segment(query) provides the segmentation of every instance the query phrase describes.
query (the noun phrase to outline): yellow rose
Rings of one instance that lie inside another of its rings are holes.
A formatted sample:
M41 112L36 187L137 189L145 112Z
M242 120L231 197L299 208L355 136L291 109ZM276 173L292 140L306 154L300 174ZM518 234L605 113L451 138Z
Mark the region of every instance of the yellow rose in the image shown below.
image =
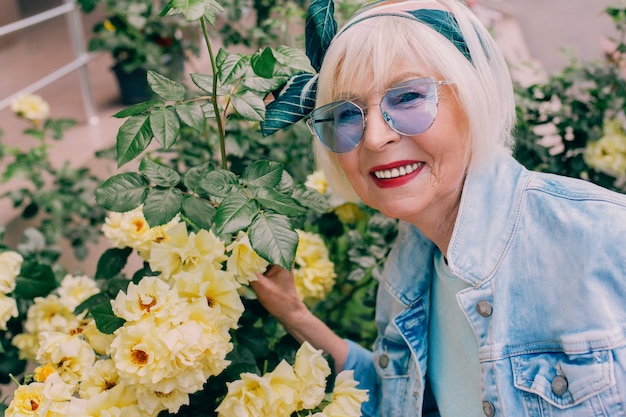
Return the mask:
M585 161L590 167L616 177L626 176L626 135L622 123L619 119L614 119L605 122L604 129L604 136L598 140L588 144L583 155Z
M356 417L361 416L361 404L368 400L367 390L356 389L358 382L353 379L354 371L350 370L341 372L337 375L331 403L323 409L323 413L328 417Z
M16 252L8 251L0 253L0 292L9 293L13 291L15 287L15 280L20 272L23 259L21 255Z
M271 404L275 399L275 395L272 388L269 384L271 375L267 374L263 377L250 373L242 373L241 379L227 384L228 391L226 396L216 409L219 417L273 417Z
M70 403L67 416L96 417L106 416L115 417L145 417L147 414L139 408L134 387L118 384L110 389L94 395L88 398L73 398Z
M45 382L48 376L57 371L55 369L52 365L49 364L48 364L36 367L33 373L33 379L37 382Z
M63 278L60 286L57 290L61 302L65 304L69 309L73 310L81 303L86 300L91 296L100 292L96 281L90 277L84 275L82 276L75 276L68 274Z
M115 247L120 248L129 247L135 249L143 260L148 261L152 244L169 241L168 230L181 222L178 216L173 219L165 225L150 227L143 214L142 207L139 207L130 211L123 213L110 212L105 220L102 230L104 234Z
M126 293L119 291L115 299L111 301L112 308L115 315L124 319L128 322L135 322L140 320L145 317L151 317L157 324L161 322L167 321L173 316L177 316L182 308L183 302L179 299L177 291L171 289L169 285L158 277L154 276L148 276L140 280L138 284L130 283L127 288Z
M38 122L47 119L50 113L50 109L48 103L42 99L39 95L31 94L27 94L25 95L21 95L15 98L11 103L11 109L17 116L33 122Z
M13 399L5 412L5 417L22 417L39 416L38 410L44 401L43 394L44 384L36 382L28 385L20 385L14 392Z
M289 416L297 410L297 392L294 388L297 383L297 379L291 366L284 360L271 372L262 377L249 373L242 374L240 380L227 384L228 392L225 398L216 410L219 417L264 417Z
M164 279L169 280L173 275L183 271L190 271L202 266L205 262L211 262L217 269L221 269L221 263L227 260L224 243L210 231L202 230L196 234L192 232L188 234L185 223L180 223L168 230L169 241L152 244L149 260L150 265L153 270L161 272Z
M342 223L347 224L352 224L357 222L357 221L365 219L365 215L356 203L348 202L334 208L333 211L337 216Z
M317 190L321 194L325 194L328 187L328 183L322 171L318 170L307 176L304 185L308 187Z
M79 387L79 394L81 398L87 399L106 391L110 390L120 383L118 372L112 359L101 359L96 361L92 367L84 375Z
M335 282L336 274L334 270L334 265L329 259L329 254L322 238L318 235L300 230L297 230L299 237L298 247L296 253L294 275L296 289L299 295L307 304L314 303L323 299L333 287Z
M252 248L249 241L248 235L241 231L236 240L225 249L231 253L227 263L227 270L233 273L240 284L247 285L252 281L257 281L256 273L262 273L267 269L269 262L259 256Z
M330 375L331 371L330 367L321 350L314 349L308 342L304 342L297 351L294 366L294 370L300 382L299 387L300 404L298 409L311 409L318 405L324 398L326 386L326 378Z
M93 349L79 334L69 335L64 332L43 332L40 337L40 344L36 359L40 363L47 363L52 365L65 383L76 385L82 378L83 373L90 369L93 365L96 359Z
M15 299L4 294L0 292L0 330L6 330L9 319L13 317L18 317L18 313L17 304Z

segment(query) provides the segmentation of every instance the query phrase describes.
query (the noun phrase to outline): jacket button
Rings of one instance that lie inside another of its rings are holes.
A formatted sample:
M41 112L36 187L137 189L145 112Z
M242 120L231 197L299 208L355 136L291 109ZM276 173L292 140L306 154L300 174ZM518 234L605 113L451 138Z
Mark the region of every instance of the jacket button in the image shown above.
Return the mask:
M491 305L488 301L484 300L480 300L476 305L476 309L479 314L483 317L489 317L492 313L493 309Z
M484 401L483 400L482 406L484 415L487 417L493 417L495 414L495 410L494 406L490 402Z
M384 369L385 368L389 365L389 358L386 354L382 354L379 358L379 366Z
M555 395L559 396L564 395L568 388L568 382L566 378L564 376L558 375L552 380L551 387L552 390Z

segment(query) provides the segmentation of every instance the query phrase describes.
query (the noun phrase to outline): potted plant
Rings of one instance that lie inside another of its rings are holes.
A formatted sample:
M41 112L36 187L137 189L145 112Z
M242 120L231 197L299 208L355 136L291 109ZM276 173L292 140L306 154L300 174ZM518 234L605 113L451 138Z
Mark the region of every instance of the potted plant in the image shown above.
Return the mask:
M91 51L105 51L110 53L114 61L113 69L119 84L123 104L133 104L151 99L151 92L147 85L146 74L148 70L154 70L172 79L178 79L182 77L184 61L189 53L197 53L198 47L197 33L190 29L190 25L179 16L158 16L165 5L161 0L77 0L84 12L92 12L100 1L104 1L104 18L93 25L93 35L87 48Z

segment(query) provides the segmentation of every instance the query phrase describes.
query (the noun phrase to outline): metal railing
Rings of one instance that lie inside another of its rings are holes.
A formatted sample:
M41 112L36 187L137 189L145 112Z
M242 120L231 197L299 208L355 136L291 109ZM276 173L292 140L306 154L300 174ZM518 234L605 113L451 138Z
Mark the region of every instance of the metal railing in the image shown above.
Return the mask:
M6 98L0 98L0 110L10 106L13 98L21 94L28 94L33 93L74 71L78 71L85 115L88 123L93 125L99 122L89 82L88 70L86 66L93 56L87 52L83 36L83 30L81 16L81 12L76 6L73 0L63 0L64 4L40 13L0 27L0 37L7 35L65 14L75 57L73 60Z

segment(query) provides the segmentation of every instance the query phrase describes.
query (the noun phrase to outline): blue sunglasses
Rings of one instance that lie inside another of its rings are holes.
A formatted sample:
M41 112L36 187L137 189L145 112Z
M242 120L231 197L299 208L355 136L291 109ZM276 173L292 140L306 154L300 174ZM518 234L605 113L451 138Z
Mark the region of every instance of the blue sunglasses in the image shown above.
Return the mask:
M438 101L438 89L440 85L453 84L449 81L436 81L431 76L407 81L394 86L387 90L378 104L383 118L389 127L398 133L404 135L415 135L423 133L433 124L437 113ZM320 107L312 111L306 125L329 151L336 153L345 153L354 149L361 143L367 120L367 114L366 109L372 106L362 107L351 100L341 100Z

